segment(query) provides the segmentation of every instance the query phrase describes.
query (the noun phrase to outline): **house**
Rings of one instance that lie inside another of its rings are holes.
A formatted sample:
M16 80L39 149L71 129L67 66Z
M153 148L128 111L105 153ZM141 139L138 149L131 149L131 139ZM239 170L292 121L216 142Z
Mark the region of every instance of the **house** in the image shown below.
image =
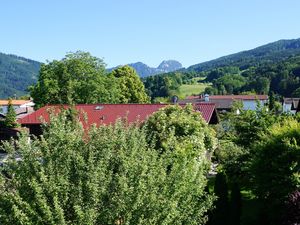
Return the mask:
M11 100L12 105L15 110L16 111L20 109L23 110L27 108L31 108L35 105L34 104L32 100ZM0 112L3 116L4 115L7 113L9 100L0 100Z
M17 138L17 136L21 129L19 128L8 128L0 127L0 142L3 141L10 140L12 138Z
M295 114L299 104L298 105L300 98L283 98L282 106L283 112L288 113Z
M74 107L80 113L79 118L82 122L84 129L88 129L93 124L98 125L107 125L115 123L118 118L126 118L129 123L146 120L148 116L162 108L167 106L170 104L79 104ZM62 107L66 108L69 106L53 105L48 105L18 120L21 125L28 128L30 133L36 135L41 135L41 127L42 121L49 122L49 110L58 111ZM195 111L200 112L205 121L210 124L214 124L218 123L218 118L217 113L215 109L215 104L211 103L202 102L202 103L193 104ZM182 107L186 104L181 104ZM88 119L84 120L85 116Z
M208 94L197 96L190 96L183 100L179 101L179 103L194 103L192 104L204 102L213 103L214 103L218 112L227 112L231 110L233 106L233 103L238 101L242 102L244 111L245 110L255 110L257 107L257 102L259 102L262 106L268 103L268 96L266 95L213 95L209 96Z
M34 107L33 109L34 103L30 100L12 100L12 104L16 114L16 118L18 119L23 117L30 113L34 112ZM8 108L8 104L9 100L0 100L0 121L3 120L5 120Z
M6 118L8 108L8 104L9 100L0 100L0 141L7 140L11 138L16 138L18 133L20 132L20 129L16 128L8 128L4 127L4 122ZM33 107L34 103L30 100L12 100L12 105L16 113L16 118L18 119L23 117L34 111Z

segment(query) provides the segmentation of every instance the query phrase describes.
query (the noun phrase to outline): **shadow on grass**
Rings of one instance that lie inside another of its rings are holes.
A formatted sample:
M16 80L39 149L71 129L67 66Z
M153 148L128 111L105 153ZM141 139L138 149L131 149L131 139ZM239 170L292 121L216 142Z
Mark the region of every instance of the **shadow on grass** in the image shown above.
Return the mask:
M260 225L261 219L260 221L260 217L262 209L262 205L258 200L251 192L247 191L243 190L245 191L241 191L242 197L242 208L241 225Z

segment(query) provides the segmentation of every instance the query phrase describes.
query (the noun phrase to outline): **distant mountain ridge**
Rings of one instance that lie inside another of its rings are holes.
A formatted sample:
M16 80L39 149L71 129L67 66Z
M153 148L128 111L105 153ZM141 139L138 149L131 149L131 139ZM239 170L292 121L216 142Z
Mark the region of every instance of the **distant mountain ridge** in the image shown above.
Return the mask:
M27 94L27 90L26 90L28 86L33 84L36 82L41 63L39 62L15 55L0 53L0 98L5 98L24 95Z
M145 77L157 74L173 72L177 70L190 72L193 71L197 72L208 71L219 67L232 66L238 66L241 70L246 69L252 66L256 66L268 63L273 63L280 62L295 56L300 56L300 37L299 39L285 40L281 40L258 47L251 50L243 51L238 53L225 56L209 61L190 66L186 69L183 69L180 62L173 60L168 60L164 61L156 68L152 68L141 62L133 63L129 65L136 69L137 73L142 77ZM0 53L0 98L6 98L28 94L27 89L28 86L33 84L36 82L41 63L36 61L14 55ZM113 68L107 70L111 71Z
M175 60L165 60L161 62L157 68L150 67L147 65L141 62L132 63L128 64L130 66L134 68L137 72L140 77L145 77L158 74L172 72L183 68L181 63ZM108 71L110 71L118 67L120 66L108 69Z
M218 67L229 66L237 66L241 68L241 69L250 67L251 66L256 66L260 64L271 62L272 63L282 61L287 59L290 57L300 54L300 37L299 39L281 40L274 42L255 48L251 50L243 51L233 54L225 56L212 60L193 65L187 68L187 71L194 71L199 72L214 69Z

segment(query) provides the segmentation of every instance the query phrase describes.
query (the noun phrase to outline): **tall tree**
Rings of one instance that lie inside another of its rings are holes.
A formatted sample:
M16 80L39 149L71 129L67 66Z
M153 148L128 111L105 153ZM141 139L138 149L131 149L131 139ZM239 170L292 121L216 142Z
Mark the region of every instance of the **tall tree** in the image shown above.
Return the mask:
M274 93L275 92L271 91L269 97L269 110L273 110L275 106L275 100Z
M122 103L148 103L150 100L149 96L146 93L144 85L135 70L131 67L127 65L126 66L120 67L112 71L111 74L113 77L117 78L118 87L120 92L119 102Z
M57 104L80 103L114 103L118 102L117 86L114 77L105 74L105 63L100 59L92 56L86 52L77 51L77 52L68 54L60 61L55 60L49 63L41 65L38 82L29 88L31 95L34 99L37 108L44 106L46 104Z
M4 122L4 126L8 128L13 128L17 127L16 117L16 113L12 104L12 100L10 99L9 98L7 112Z
M300 184L300 164L299 166L300 158L300 124L297 120L289 118L279 123L274 124L262 138L260 142L255 147L255 156L252 162L251 171L253 173L254 181L254 190L257 195L263 202L268 210L269 220L274 224L278 224L279 216L281 215L283 206L288 194L292 192L298 188Z

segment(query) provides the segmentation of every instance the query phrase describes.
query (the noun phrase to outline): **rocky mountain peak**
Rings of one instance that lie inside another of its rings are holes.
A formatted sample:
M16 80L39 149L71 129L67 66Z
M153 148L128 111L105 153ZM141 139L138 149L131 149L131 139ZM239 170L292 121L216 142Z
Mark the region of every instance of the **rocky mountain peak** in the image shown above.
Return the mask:
M157 68L158 70L162 70L164 72L171 72L182 68L182 64L179 62L175 60L165 60L160 63L160 64Z

